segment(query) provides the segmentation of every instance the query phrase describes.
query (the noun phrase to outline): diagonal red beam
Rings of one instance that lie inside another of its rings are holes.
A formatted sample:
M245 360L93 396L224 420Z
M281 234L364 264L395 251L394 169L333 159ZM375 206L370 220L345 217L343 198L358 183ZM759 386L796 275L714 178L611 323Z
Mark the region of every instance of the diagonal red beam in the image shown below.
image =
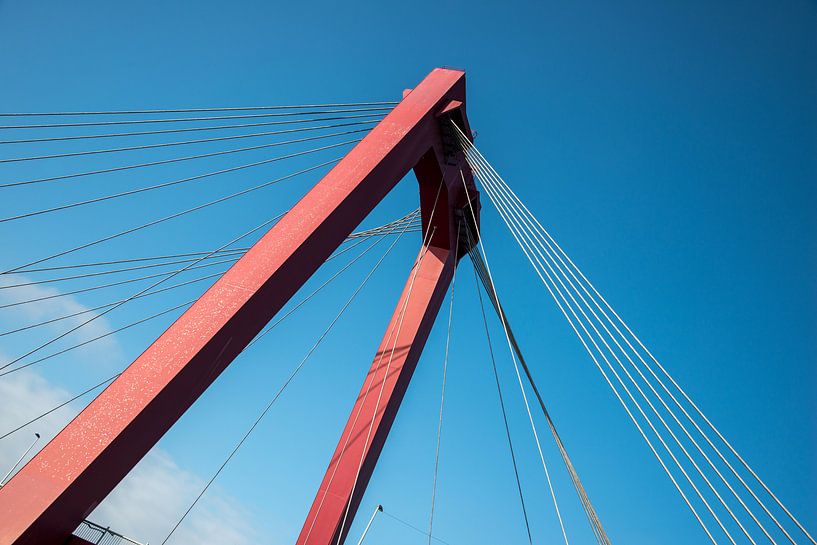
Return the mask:
M448 287L456 264L453 250L432 247L422 250L413 267L364 383L297 541L295 545L335 545L345 538L405 393Z
M436 68L220 279L12 479L0 491L0 545L62 545L79 524L153 446L374 207L411 168L417 167L423 211L429 211L428 178L419 173L450 171L449 158L441 136L440 114L455 101L465 103L465 72ZM451 237L450 204L433 218L423 219L435 228L434 244L441 245L441 233ZM445 114L467 128L462 107ZM442 193L449 204L459 193L449 185Z

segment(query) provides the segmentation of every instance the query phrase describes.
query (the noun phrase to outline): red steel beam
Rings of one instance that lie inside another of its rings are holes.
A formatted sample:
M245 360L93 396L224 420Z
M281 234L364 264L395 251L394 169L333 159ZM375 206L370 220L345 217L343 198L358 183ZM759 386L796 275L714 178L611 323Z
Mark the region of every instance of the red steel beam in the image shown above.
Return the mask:
M83 519L103 500L352 231L408 171L414 167L419 179L424 222L435 230L430 245L445 248L453 237L453 203L463 201L457 183L447 183L442 196L446 206L428 219L431 202L429 187L436 189L440 179L455 180L451 172L462 159L451 156L451 147L441 135L440 114L456 121L469 134L464 112L465 73L457 70L435 69L233 266L113 382L0 490L0 545L62 545Z
M345 538L372 473L451 280L455 266L454 251L435 247L422 250L413 267L364 383L297 541L295 545L335 545Z

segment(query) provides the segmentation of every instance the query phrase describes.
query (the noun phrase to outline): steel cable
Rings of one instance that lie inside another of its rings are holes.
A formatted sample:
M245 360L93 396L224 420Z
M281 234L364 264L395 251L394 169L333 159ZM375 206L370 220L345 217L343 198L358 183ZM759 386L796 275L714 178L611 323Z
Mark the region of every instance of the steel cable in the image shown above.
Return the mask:
M118 373L85 390L71 398L63 402L30 420L7 432L0 436L0 440L4 439L9 436L40 420L45 417L79 399L91 392L103 386L117 378L122 373Z
M0 219L0 223L4 223L55 212L142 193L178 185L211 177L222 174L234 172L250 168L331 149L357 142L359 140L349 140L329 145L253 162L237 166L179 179L94 198L7 217ZM363 129L313 137L284 142L279 142L224 152L215 152L207 155L213 155L273 147L299 142L310 141L363 132L369 129Z
M350 494L338 533L337 545L339 545L343 538L354 492L355 492L367 449L382 396L391 366L404 319L413 290L416 277L428 251L427 243L433 236L435 229L431 229L431 224L445 180L441 178L426 228L426 232L423 238L420 254L412 270L405 300L398 314L399 318L392 327L385 345L390 342L393 334L394 341L391 348L376 402L374 411L369 425ZM307 534L307 541L311 532L338 466L351 436L351 428L350 434L347 438L326 490ZM353 422L352 428L354 428L373 385L376 372L372 373L367 389ZM381 352L378 361L378 368L382 363L386 352Z
M548 486L565 545L569 545L566 530L548 468L542 449L541 444L519 369L516 357L512 347L507 323L504 316L500 312L500 319L520 389L521 395L525 406L532 432L545 475ZM475 213L462 172L460 172L466 199L473 223L477 230L476 237L479 241L478 245L486 266L486 270L491 280L491 285L495 286L485 248L484 241L480 235Z
M70 269L95 267L107 265L113 265L149 261L165 260L210 254L212 251L200 251L135 258L65 265L59 266L35 268L28 268L17 272L26 274L38 272L47 272ZM352 233L347 239L364 238L374 234L391 233L396 227L401 226L408 216L416 216L412 213L405 217L368 230ZM211 259L230 254L247 251L249 247L243 247L217 252L205 259ZM409 233L421 227L418 217L412 217ZM192 258L173 262L180 263L196 260Z
M340 545L346 529L346 525L351 505L351 499L354 494L368 447L377 413L378 413L390 367L396 347L396 343L399 338L401 328L407 307L407 304L413 290L414 282L417 272L422 264L424 258L429 250L424 246L419 259L414 269L408 291L406 302L403 306L394 340L394 344L390 352L389 360L386 366L379 390L378 396L364 443L361 455L361 459L358 465L349 500L346 504L342 521L338 533L338 537L336 545Z
M176 523L161 543L165 545L172 535L182 523L211 485L250 436L287 387L297 375L334 326L367 283L400 239L404 233L400 234L391 244L358 286L337 314L315 342L301 361L290 374L285 381L226 458L188 508Z
M658 376L641 354L631 343L588 290L584 283L602 300L604 304L647 354L661 369L677 389L698 412L701 417L707 420L705 416L677 383L672 378L638 338L615 312L609 304L547 231L538 221L481 155L474 147L474 152L489 171L493 171L493 178L496 184L508 195L518 209L522 208L519 213L533 221L534 231L548 247L541 246L549 255L551 260L594 316L599 322L645 383L702 456L747 513L771 543L775 543L774 539L752 511L693 437L650 381L644 374L606 326L605 321L598 317L593 309L574 285L564 270L565 268L588 297L633 353L665 392L669 395L673 402L693 425L730 471L738 480L791 543L795 543L791 536L724 456L696 421L688 412ZM805 529L771 491L767 491L798 527L810 539L812 538ZM724 505L727 511L746 536L747 531L728 506ZM712 490L722 504L726 503L717 491ZM746 466L745 461L728 445L738 459ZM756 474L749 469L764 488L768 488L759 479ZM690 460L697 470L702 473L694 460ZM702 476L709 486L714 489L706 476ZM584 282L580 281L575 273L579 274ZM754 542L751 536L747 535L748 540ZM550 248L552 254L546 251ZM553 259L553 254L559 259ZM720 438L726 442L721 434ZM707 423L712 427L711 422ZM565 262L565 258L570 265Z
M639 411L675 463L695 489L699 497L703 497L685 470L644 412L618 374L606 358L605 354L598 345L565 297L554 283L555 292L551 290L551 284L542 275L542 271L549 279L549 272L543 267L541 273L535 262L536 257L531 255L530 250L517 232L514 225L504 216L505 210L500 204L494 203L507 226L552 297L599 370L645 441L664 469L666 473L705 532L712 542L717 545L717 542L661 457L624 400L596 358L595 354L587 344L585 337L580 334L576 324L583 329L588 338L613 374L624 389L631 401ZM574 317L572 320L560 301L564 299L566 307ZM484 184L487 193L490 198L491 193ZM704 499L704 503L708 506L708 502ZM479 170L474 171L479 175ZM711 512L711 507L707 508Z
M774 516L751 488L734 468L692 416L688 412L655 372L649 364L598 303L593 295L588 292L585 283L604 304L617 320L647 354L700 416L729 448L732 453L756 479L811 541L813 540L806 530L766 486L711 423L693 401L633 332L553 238L536 219L518 198L513 196L539 226L539 230L545 234L548 246L552 243L556 248L553 252L591 300L652 376L703 438L759 505L791 543L795 543L792 537ZM689 437L725 483L772 543L774 540L739 496L715 467L691 436ZM576 278L574 271L582 278L583 282ZM642 376L645 382L653 389L649 381ZM662 399L658 393L654 391L655 396ZM563 258L567 260L569 266L564 262ZM679 426L685 429L679 421Z
M271 330L313 296L320 291L333 280L355 262L376 245L375 243L348 264L337 272L323 283L318 286L310 295L293 307L279 319L265 329L250 342L249 346L255 343L268 334ZM401 229L395 229L394 233L396 233L400 236L411 231L408 227L409 222ZM414 215L419 215L419 209L412 213ZM353 246L365 242L362 240ZM381 235L369 235L369 238L376 236ZM351 239L351 235L347 239Z
M94 262L79 263L48 267L30 268L18 271L21 274L48 272L86 268L133 263L162 260L166 260L210 254L210 251L201 251L199 252L189 252L146 257L132 258ZM240 251L246 251L249 247L244 247L229 250L223 253L232 253ZM222 252L216 252L216 254L206 258L208 259L223 257ZM180 261L176 263L192 261L196 259L193 258Z
M313 110L298 112L272 113L201 117L176 118L164 119L150 119L128 120L63 123L16 125L10 125L0 126L0 130L34 129L78 127L145 124L166 123L175 123L257 118L288 117L303 115L318 115L342 113L378 112L391 111L391 107L374 107L370 108L348 109Z
M327 166L340 161L340 157L263 183L175 213L148 222L95 240L27 263L5 271L0 274L8 274L17 272L32 266L88 248L153 226L226 201L269 186Z
M119 303L125 300L119 300L113 302L107 303L91 308L35 323L2 332L0 336L5 336L29 330L86 314L102 309L114 306ZM131 299L134 300L162 293L185 286L220 276L225 272L221 271L216 273L196 278L147 292Z
M373 244L368 247L340 269L311 293L303 298L280 318L249 343L248 347L255 343L297 310L313 298L313 297L377 245ZM17 427L0 436L1 440L37 421L108 383L120 376L120 372L89 388ZM363 243L368 239L363 239L338 252L334 253L326 260L327 262ZM124 329L137 325L137 323L132 323L119 330ZM175 307L160 314L165 314L175 309ZM138 322L143 323L154 316ZM407 228L404 232L410 232ZM370 238L379 235L371 235Z
M329 490L331 486L341 461L351 438L351 431L356 425L369 394L375 378L375 373L372 373L367 386L366 391L355 415L350 430L343 443L337 462L334 466L328 482L317 508L316 513L312 520L304 540L305 544L308 541L317 519L320 514ZM429 218L433 218L440 196L443 184L441 178ZM424 248L429 236L430 228L430 219L420 248ZM394 333L396 324L391 327L385 346L390 342ZM381 364L385 353L381 353L378 359L378 368Z
M498 316L504 314L513 349L517 356L544 415L572 481L598 543L602 545L609 545L610 541L606 533L572 462L570 458L541 395L514 335L500 302L496 296L496 291L492 284L481 256L473 247L469 254L474 265L475 276L481 281ZM484 315L481 292L477 289L482 310ZM486 335L488 335L486 320Z
M453 265L449 311L444 355L439 417L436 440L435 457L430 512L429 518L428 543L431 545L431 537L433 534L433 527L439 466L440 452L446 387L450 345L454 305L455 285L459 245L459 240L457 240ZM457 227L458 238L460 231L460 225L458 222Z
M422 535L427 537L444 545L451 545L450 543L435 536L430 536L424 531L418 527L392 514L385 511L385 509L381 512L385 515L404 526L415 531Z
M0 140L0 145L13 144L20 144L97 139L172 134L195 132L237 129L272 126L288 125L326 121L372 118L383 119L381 112L376 114L347 115L276 121L223 125L199 127L192 127L144 131L136 131L120 133L110 133L83 135L63 136L8 140Z
M519 236L527 240L523 242L532 253L534 258L563 301L574 316L594 346L630 399L655 434L708 511L732 544L737 545L733 537L687 472L686 468L678 459L610 362L607 355L609 353L666 430L687 459L691 462L694 468L753 545L755 542L703 471L701 469L672 429L644 392L639 384L632 376L608 342L571 291L543 255L517 217L511 212L506 210L513 226L509 225ZM501 199L502 197L491 191L498 191L488 183L483 185L492 199ZM604 351L596 341L597 337L604 346ZM508 205L504 202L496 206L503 207ZM587 329L587 325L592 329L595 336ZM576 315L576 309L582 316ZM560 290L557 283L562 286Z
M86 273L75 275L35 280L13 284L0 285L0 290L47 284L109 275L164 267L168 266L196 261L196 258L188 258L186 259L174 260L157 263L153 263L115 269ZM205 260L236 256L244 253L247 249L235 249L237 250L226 252L219 252L204 259ZM20 274L33 272L30 270L20 271Z
M31 185L73 179L81 177L125 171L141 168L177 163L185 161L226 155L265 148L282 144L275 143L271 145L254 146L201 154L147 162L82 172L70 174L53 176L13 182L9 182L0 186L2 188ZM369 129L362 129L364 130L347 132L342 134L351 134L354 132L365 132ZM323 136L324 139L330 136ZM248 166L255 166L254 163ZM263 164L262 161L257 164Z
M145 275L135 278L87 287L69 291L54 293L47 295L0 305L0 309L10 308L74 295L138 282L155 278L160 278L168 276L174 276L179 273L194 270L211 267L224 264L232 264L240 258L238 256L233 258L211 263L195 264L204 260L200 258L189 265L180 269L155 274Z
M524 522L529 544L532 545L532 536L520 478L508 420L495 357L483 301L482 294L479 288L479 284L481 276L477 269L477 264L474 260L474 251L468 251L472 261L475 278L475 284L481 311L488 349L498 394L503 422L510 452L513 470L521 507ZM469 231L469 246L473 249L475 242L471 236Z
M135 293L122 301L68 330L28 351L22 355L0 366L0 370L6 369L25 358L37 352L105 315L133 299L160 285L170 279L194 266L198 262L194 262L161 279L147 287ZM286 213L282 213L275 217L264 222L223 245L218 249L224 249L241 240L261 229L275 222Z
M59 350L31 361L6 370L8 366L18 362L26 356L22 356L0 367L0 377L14 373L66 353L134 327L170 313L170 312L187 307L195 303L196 299L192 299L183 303L170 307L141 319L130 323L105 333L92 338ZM27 354L36 353L35 349ZM86 322L76 328L82 327ZM73 329L67 333L77 330Z
M542 247L549 258L546 264L562 286L570 296L574 303L594 330L636 389L670 434L673 439L744 535L752 544L756 542L709 479L672 430L633 377L629 372L584 311L582 307L575 299L571 293L578 295L582 302L602 327L606 333L675 422L717 475L770 541L774 544L774 539L741 498L668 405L667 403L633 360L628 351L624 349L607 327L606 323L602 320L573 283L570 278L547 248ZM505 204L512 207L513 203L508 204L507 195L500 193L499 198L505 198ZM535 228L529 221L525 224L528 229ZM570 286L565 286L562 278L567 281ZM593 300L597 308L604 310ZM557 271L551 266L551 262L556 267ZM521 211L517 211L521 218Z
M141 145L91 150L57 154L0 159L0 164L73 157L133 151L141 151L160 148L243 139L323 130L335 128L364 125L378 122L378 120L370 120L317 126L256 133L215 137L209 138ZM287 143L299 142L301 140L295 140ZM226 153L238 151L234 150Z
M302 109L331 108L367 106L393 106L400 103L393 101L375 101L373 102L343 103L311 104L301 105L246 106L242 107L217 107L199 108L165 109L122 110L104 111L73 111L51 112L22 112L0 113L0 117L24 117L47 116L126 115L164 113L186 113L232 111L277 110Z
M47 284L66 281L103 276L120 273L164 267L177 264L186 263L198 260L195 258L187 258L154 263L146 264L67 276L22 282L15 284L0 285L0 290ZM388 224L374 229L351 234L347 239L364 238L372 236L393 234L403 223L392 225ZM235 248L237 249L220 252L207 256L205 260L239 256L244 254L249 248ZM30 269L19 271L20 274L50 270L98 266L97 263L41 269ZM160 257L151 257L126 260L121 260L120 262L131 262L163 259ZM413 223L407 226L409 232L414 232L420 229L419 224ZM207 252L177 254L170 257L194 255L200 255ZM218 263L225 263L230 261L221 261ZM109 261L103 264L113 263Z
M329 261L356 247L367 239L376 236L380 237L395 234L403 226L404 232L415 232L413 217L419 215L419 210L418 210L405 217L410 219L405 222L398 220L385 225L393 226L389 229L385 230L381 227L351 234L345 241L360 239L350 246L332 254L326 261ZM115 305L121 301L116 301L32 324L7 331L0 332L0 337L20 332L92 312ZM147 292L134 299L148 296L219 276L224 272L216 273ZM10 306L26 304L48 299L99 289L103 287L109 287L109 284L76 291L62 293L43 298L35 298L16 302ZM131 279L121 283L124 284L146 279L143 276L135 279ZM234 263L240 256L234 258L220 263ZM248 248L242 248L241 256ZM203 259L208 259L215 256L210 256Z

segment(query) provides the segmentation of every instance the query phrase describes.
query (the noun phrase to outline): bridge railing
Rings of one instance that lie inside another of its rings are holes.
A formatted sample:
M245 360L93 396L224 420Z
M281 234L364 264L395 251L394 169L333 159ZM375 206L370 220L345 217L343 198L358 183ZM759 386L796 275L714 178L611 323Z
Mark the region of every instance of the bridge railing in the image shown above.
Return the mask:
M81 538L95 545L146 545L122 535L106 527L101 526L88 520L84 520L80 525L73 533L77 537Z

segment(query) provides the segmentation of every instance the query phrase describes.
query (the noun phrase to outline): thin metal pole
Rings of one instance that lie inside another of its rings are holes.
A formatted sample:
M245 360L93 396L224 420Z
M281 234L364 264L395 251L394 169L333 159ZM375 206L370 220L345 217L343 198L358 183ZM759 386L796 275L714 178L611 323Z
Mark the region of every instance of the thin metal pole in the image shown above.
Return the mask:
M357 544L358 545L362 545L367 534L378 512L384 511L382 505L378 504L370 519L363 532Z
M0 482L0 488L12 474L12 473L25 457L33 448L40 439L40 434L35 432L35 439L9 470Z

